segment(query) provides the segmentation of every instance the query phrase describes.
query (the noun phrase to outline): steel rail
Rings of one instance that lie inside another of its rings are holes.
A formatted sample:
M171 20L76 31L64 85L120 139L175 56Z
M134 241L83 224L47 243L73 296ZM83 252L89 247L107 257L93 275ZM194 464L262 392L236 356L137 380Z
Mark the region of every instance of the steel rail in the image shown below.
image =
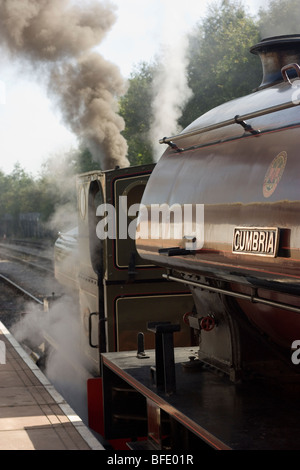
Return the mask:
M10 279L5 276L1 274L0 275L0 280L1 280L7 284L21 292L24 295L28 297L32 300L41 305L43 305L43 301L42 301L29 292L27 291L23 288Z
M15 251L13 250L8 249L5 246L4 250L3 255L7 258L11 260L26 264L27 265L40 270L46 271L50 273L54 273L54 272L53 268L46 267L36 263L28 260L28 259L15 256L10 253L10 251ZM20 257L23 253L23 255L34 256L36 256L37 260L39 257L35 255L29 255L26 253L20 252ZM5 254L5 250L6 248L6 252Z

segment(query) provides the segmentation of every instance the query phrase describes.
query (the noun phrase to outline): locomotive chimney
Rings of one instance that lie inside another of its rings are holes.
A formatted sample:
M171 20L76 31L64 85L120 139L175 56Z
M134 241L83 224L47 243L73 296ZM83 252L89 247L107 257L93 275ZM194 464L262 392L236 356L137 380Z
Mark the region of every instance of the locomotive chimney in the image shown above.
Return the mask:
M271 86L284 80L283 79L281 69L285 66L291 64L300 64L300 35L285 35L283 36L277 36L266 38L251 48L250 52L259 56L261 60L263 69L263 78L262 82L258 88L259 89ZM297 75L295 70L291 69L288 73L289 78L295 78Z

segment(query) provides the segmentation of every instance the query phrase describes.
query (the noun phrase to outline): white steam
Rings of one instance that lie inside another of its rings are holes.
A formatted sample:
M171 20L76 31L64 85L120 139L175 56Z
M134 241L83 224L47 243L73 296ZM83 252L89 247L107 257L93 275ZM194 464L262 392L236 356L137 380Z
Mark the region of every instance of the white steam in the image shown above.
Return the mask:
M150 138L153 144L154 161L158 161L164 149L159 143L159 139L179 133L181 131L177 122L182 113L183 108L192 95L192 92L188 85L187 72L187 64L188 66L187 53L188 40L184 30L185 26L184 19L184 13L181 15L177 8L173 8L172 4L168 0L164 0L165 10L165 23L163 26L163 54L161 58L161 65L154 79L153 92L153 101L152 108L153 122L150 131Z
M42 308L36 304L28 303L25 307L26 312L19 321L12 326L11 331L18 342L28 349L28 353L35 354L35 358L40 355L45 355L44 373L62 395L67 399L69 403L81 417L83 420L87 420L86 381L90 376L86 366L82 352L82 346L83 342L82 333L83 329L78 314L76 314L76 307L73 298L65 295L53 303L49 311L44 312ZM44 352L45 338L54 346Z

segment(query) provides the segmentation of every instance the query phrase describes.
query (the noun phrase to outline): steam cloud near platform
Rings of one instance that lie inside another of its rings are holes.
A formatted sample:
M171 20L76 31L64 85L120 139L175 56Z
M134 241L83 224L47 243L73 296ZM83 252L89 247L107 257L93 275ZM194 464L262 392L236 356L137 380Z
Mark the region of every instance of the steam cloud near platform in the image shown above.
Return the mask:
M23 61L22 65L30 66L32 74L36 80L46 80L49 95L59 107L64 121L69 128L90 150L95 161L99 162L102 170L110 169L116 166L124 167L129 165L127 158L127 144L121 133L124 128L124 121L118 114L116 98L125 92L125 84L118 67L104 59L101 55L92 50L98 45L111 28L116 19L114 6L108 1L99 2L89 1L77 4L69 0L0 0L0 42L7 47L13 58Z
M87 369L87 365L81 352L80 344L82 343L82 339L83 332L78 313L74 304L74 297L64 294L54 302L49 311L44 312L39 305L30 302L25 305L25 312L21 318L11 328L12 333L18 342L29 352L42 355L44 362L44 373L50 381L63 396L85 423L88 424L86 389L86 381L91 376ZM51 338L50 343L55 346L43 352L45 338Z

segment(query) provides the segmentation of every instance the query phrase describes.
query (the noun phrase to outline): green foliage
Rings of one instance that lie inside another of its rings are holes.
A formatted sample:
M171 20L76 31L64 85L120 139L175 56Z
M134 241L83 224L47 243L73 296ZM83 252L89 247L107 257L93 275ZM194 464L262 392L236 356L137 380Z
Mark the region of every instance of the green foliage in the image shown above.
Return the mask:
M30 201L32 196L35 192L36 186L35 181L22 169L18 163L17 163L10 175L1 174L0 214L3 215L6 213L10 213L11 215L15 215L23 211L23 212L28 211L32 204Z
M135 70L132 74L129 80L128 92L120 99L120 108L119 112L125 121L125 128L123 135L127 141L129 150L127 156L132 166L144 163L152 163L152 152L148 134L151 120L152 87L152 83L155 65L148 65L145 63L141 63L140 68Z
M271 0L268 5L268 8L261 8L259 14L259 25L262 37L267 37L285 34L299 34L300 13L299 0Z
M83 146L81 146L78 150L71 152L68 158L68 162L69 168L74 174L78 174L86 172L95 170L99 170L99 163L95 162L91 153L89 149Z
M20 232L19 215L25 213L39 213L41 222L48 228L53 229L55 233L61 226L56 227L52 219L58 208L67 207L65 215L58 223L61 224L68 224L69 219L76 217L76 193L75 174L95 169L99 166L94 163L91 154L85 147L76 151L71 152L63 156L57 155L47 160L42 169L39 177L34 178L29 174L17 163L11 173L6 175L0 170L0 236L7 231L7 225L6 220L9 220L9 235L19 236Z
M246 12L242 4L238 2L232 2L224 0L220 4L216 3L210 7L208 15L196 28L190 36L189 59L188 73L189 85L193 92L193 96L187 105L180 120L180 124L184 127L208 110L225 102L249 93L260 84L261 72L261 65L259 59L251 54L248 49L259 40L259 31L255 22Z
M1 171L0 176L0 220L7 217L7 213L11 219L11 227L16 233L18 229L18 218L20 213L39 212L42 200L38 182L33 179L29 174L24 171L18 163L14 167L14 168L10 175L4 175Z
M224 102L249 93L260 84L262 75L260 60L249 52L250 47L259 41L259 30L257 22L247 13L242 3L237 1L223 0L211 5L207 15L190 34L189 39L188 64L188 82L193 94L186 106L179 121L179 125L184 128L195 119L210 109ZM129 149L128 157L132 165L152 161L152 150L148 135L152 120L151 109L153 94L152 88L154 77L160 66L159 60L153 64L149 65L142 63L139 69L135 70L130 79L127 93L120 101L121 114L125 121L126 127L124 133Z

